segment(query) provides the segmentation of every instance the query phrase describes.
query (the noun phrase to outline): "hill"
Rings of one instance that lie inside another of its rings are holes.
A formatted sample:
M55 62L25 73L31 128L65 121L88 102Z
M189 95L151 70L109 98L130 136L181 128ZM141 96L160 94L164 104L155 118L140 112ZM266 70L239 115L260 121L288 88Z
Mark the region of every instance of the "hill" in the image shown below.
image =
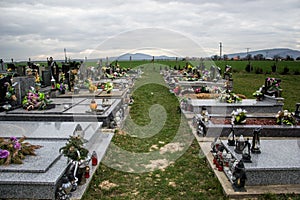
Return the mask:
M253 51L249 51L248 53L254 56L258 54L262 54L263 56L264 57L268 59L269 58L271 59L275 57L273 56L278 56L282 58L286 58L288 56L295 59L298 57L300 57L300 51L298 50L294 50L286 48L276 48L272 49L268 49ZM239 56L241 58L243 58L247 56L247 52L241 52L239 53L227 54L227 55L229 59L232 58Z
M124 61L129 61L131 56L132 61L133 60L152 60L153 58L153 56L147 54L139 53L132 54L128 53L127 53L125 54L124 54L118 57L117 60ZM157 60L174 60L177 58L175 57L171 57L163 55L159 56L154 56L154 59Z

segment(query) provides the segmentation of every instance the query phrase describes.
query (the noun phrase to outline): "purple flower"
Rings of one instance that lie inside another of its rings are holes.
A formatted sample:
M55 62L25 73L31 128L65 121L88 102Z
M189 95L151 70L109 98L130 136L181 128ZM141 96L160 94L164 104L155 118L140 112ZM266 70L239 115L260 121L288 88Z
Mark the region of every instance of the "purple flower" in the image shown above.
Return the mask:
M14 148L20 150L21 148L21 144L18 142L17 141L14 145Z
M16 142L17 140L17 138L15 137L10 137L10 140Z
M10 153L9 151L5 150L0 150L0 159L3 159L8 157Z

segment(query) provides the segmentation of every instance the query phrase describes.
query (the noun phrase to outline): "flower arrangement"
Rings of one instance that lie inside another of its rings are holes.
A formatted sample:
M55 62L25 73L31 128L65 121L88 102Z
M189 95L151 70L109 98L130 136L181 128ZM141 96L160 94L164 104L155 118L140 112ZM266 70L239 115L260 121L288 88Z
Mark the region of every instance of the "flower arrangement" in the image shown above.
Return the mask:
M9 83L10 82L5 82L4 84L7 88L7 93L6 91L5 98L8 100L15 101L17 100L14 86Z
M255 97L256 97L257 100L261 100L263 96L263 93L260 91L259 90L255 91L252 95Z
M67 84L65 82L66 78L65 80L65 73L61 72L60 74L60 78L59 83L56 83L56 86L55 86L57 90L60 90L58 91L62 94L64 94L67 88Z
M225 92L225 93L223 92L219 97L219 101L223 103L234 103L241 102L242 100L241 98L234 93L232 92Z
M247 111L240 108L237 108L239 109L233 111L231 114L232 116L231 123L237 125L241 124L245 124L246 123Z
M74 161L78 161L85 160L89 157L88 156L89 151L85 148L83 147L84 141L84 140L82 137L78 136L70 136L69 140L68 141L64 147L60 148L59 152L63 154L66 157Z
M84 84L85 84L85 85L89 90L91 92L95 92L97 90L97 86L93 84L92 80L91 79L87 79Z
M104 86L104 91L108 92L106 93L111 93L111 91L112 91L114 87L112 82L106 82Z
M23 108L29 111L30 110L39 109L37 110L42 110L46 109L48 105L52 102L49 98L49 96L42 92L38 92L34 89L36 88L31 87L31 88L28 92L26 96L23 98L22 103Z
M56 89L58 90L62 93L64 93L66 89L66 87L64 83L56 83Z
M280 85L280 81L279 81L275 78L267 78L267 82L271 83L270 84L270 87L267 89L270 91L282 91L282 89Z
M27 138L24 136L18 140L16 137L12 137L8 139L0 138L0 165L19 164L23 164L22 160L24 159L26 155L36 155L35 150L40 148L43 146L37 145L33 145L29 143L23 141Z
M280 125L282 124L287 125L294 125L298 122L297 121L294 116L295 115L287 110L283 110L285 111L279 111L276 115L276 123Z

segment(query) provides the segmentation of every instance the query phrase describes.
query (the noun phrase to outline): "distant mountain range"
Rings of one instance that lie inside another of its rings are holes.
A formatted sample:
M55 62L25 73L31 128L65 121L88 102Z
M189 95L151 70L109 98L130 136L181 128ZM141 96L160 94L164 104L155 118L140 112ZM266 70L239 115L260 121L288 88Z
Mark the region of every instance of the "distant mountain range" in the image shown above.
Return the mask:
M289 56L295 59L298 57L300 57L300 51L298 50L294 50L286 48L276 48L272 49L268 49L253 51L249 51L248 54L251 54L252 57L256 55L261 54L266 58L274 58L274 56L278 56L284 58L286 58L286 56ZM239 53L227 54L228 58L233 58L238 56L241 58L243 58L247 56L247 52L243 52Z
M290 56L290 57L295 59L300 56L300 51L286 48L275 48L273 49L266 49L254 51L249 51L248 54L251 54L252 57L259 54L262 54L264 58L268 58L273 59L275 55L283 58L286 58L286 56ZM120 56L115 58L115 59L120 60L125 60L129 61L131 56L132 61L133 60L152 60L153 56L147 54L139 53L137 53L133 54L127 53ZM247 56L247 52L239 52L241 53L237 53L227 54L227 55L229 59L237 57L243 58ZM175 60L176 58L177 57L171 57L163 55L161 56L154 56L155 61L156 60ZM179 59L181 59L182 58L177 58Z
M249 51L248 54L251 54L252 57L259 54L262 54L264 58L268 59L272 59L275 57L273 56L278 56L282 58L286 58L287 55L295 59L299 57L300 57L300 51L286 48L274 48L272 49L266 49L254 51ZM111 61L117 60L120 61L129 61L131 56L132 61L133 60L152 60L153 56L151 55L146 54L142 53L133 53L135 54L129 53L127 53L117 57L108 57L108 60ZM246 57L247 56L247 52L239 52L241 53L237 53L225 54L227 55L229 59L234 58L239 56L241 59ZM176 57L172 57L164 55L160 55L162 56L154 56L154 59L157 60L176 60ZM87 60L92 62L96 62L100 59L95 59L91 58ZM77 61L81 61L83 59L72 59ZM103 62L105 62L107 58L102 58ZM178 57L178 60L184 59L182 57ZM214 55L210 56L213 57Z
M139 53L132 54L128 53L124 54L116 58L116 59L120 61L125 60L127 61L130 60L130 56L132 60L152 60L153 58L153 56L147 54ZM159 56L154 56L154 59L157 60L174 60L177 58L175 57L171 57L163 55Z

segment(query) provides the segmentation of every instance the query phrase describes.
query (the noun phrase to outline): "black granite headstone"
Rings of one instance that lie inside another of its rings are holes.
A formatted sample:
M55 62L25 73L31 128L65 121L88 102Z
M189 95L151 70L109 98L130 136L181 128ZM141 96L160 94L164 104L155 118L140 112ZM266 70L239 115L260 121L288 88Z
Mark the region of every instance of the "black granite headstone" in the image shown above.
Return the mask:
M51 86L51 72L46 70L44 71L42 71L42 78L44 86Z

